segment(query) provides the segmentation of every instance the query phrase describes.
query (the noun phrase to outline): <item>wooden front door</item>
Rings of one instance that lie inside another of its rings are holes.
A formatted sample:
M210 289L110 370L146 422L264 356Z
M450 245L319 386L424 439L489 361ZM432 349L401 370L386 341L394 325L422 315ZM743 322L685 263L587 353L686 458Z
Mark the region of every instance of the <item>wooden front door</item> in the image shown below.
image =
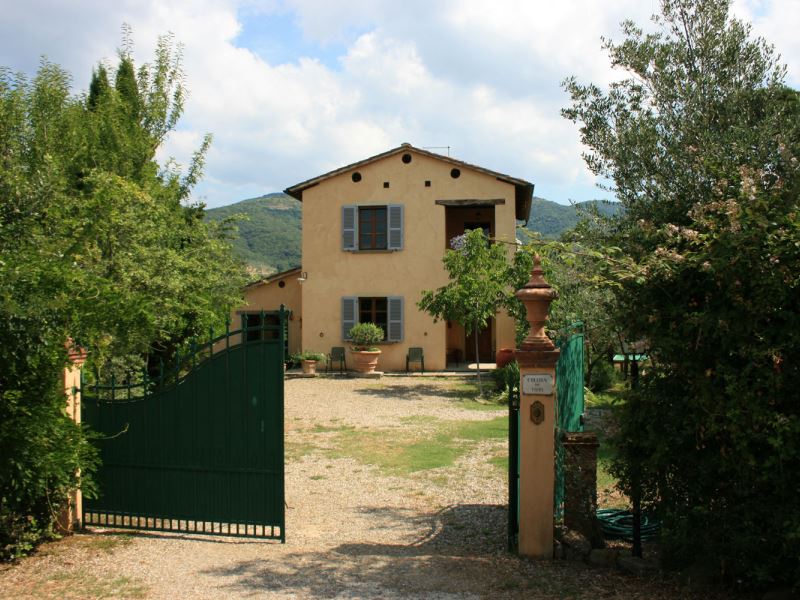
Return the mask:
M486 327L477 333L478 343L478 357L482 363L494 362L495 358L492 349L492 330L494 319L492 319ZM465 354L468 363L476 362L475 351L475 332L465 336Z

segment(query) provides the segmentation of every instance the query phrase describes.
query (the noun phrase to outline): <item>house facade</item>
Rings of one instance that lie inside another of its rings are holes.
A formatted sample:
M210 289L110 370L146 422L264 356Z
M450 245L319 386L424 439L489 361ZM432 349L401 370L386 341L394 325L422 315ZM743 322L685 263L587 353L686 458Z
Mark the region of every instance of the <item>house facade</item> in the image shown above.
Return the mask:
M278 332L274 330L262 330L261 325L279 325L279 310L282 305L289 314L285 335L285 356L301 351L302 299L300 281L301 271L298 267L283 272L277 273L249 284L243 290L245 304L233 310L230 316L231 331L243 331L231 336L227 343L234 344L241 343L244 336L249 342L263 335L277 336ZM214 348L215 352L225 347L226 341L219 341Z
M474 339L455 323L437 322L416 307L422 290L439 288L449 281L441 261L451 239L469 229L480 228L499 241L514 242L517 220L528 221L533 185L525 181L405 144L397 148L294 185L284 191L302 202L302 266L299 271L270 280L247 294L249 311L277 309L278 283L300 285L300 298L293 299L294 341L290 330L290 350L296 343L299 329L299 348L327 352L334 346L348 346L347 333L355 323L367 321L381 325L387 336L381 344L380 370L403 371L408 347L423 347L427 370L445 369L448 363L474 361ZM514 321L501 311L485 330L477 334L482 362L493 362L495 349L514 347ZM508 253L514 252L514 245L508 244Z

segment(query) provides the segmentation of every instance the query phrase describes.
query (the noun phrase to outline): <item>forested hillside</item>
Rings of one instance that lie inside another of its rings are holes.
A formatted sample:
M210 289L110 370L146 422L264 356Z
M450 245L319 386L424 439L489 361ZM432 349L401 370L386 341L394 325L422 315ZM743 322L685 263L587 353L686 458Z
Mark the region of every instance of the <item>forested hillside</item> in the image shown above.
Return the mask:
M301 209L300 202L283 193L272 193L261 197L244 200L231 205L207 210L207 218L217 221L242 215L246 218L236 220L239 232L238 237L233 244L235 253L249 265L259 272L266 273L281 271L300 265L301 221Z
M245 216L244 220L238 220L239 237L234 243L234 249L238 256L256 271L266 274L299 266L301 261L301 203L284 193L272 193L261 197L244 200L232 205L206 210L207 218L216 221L238 216ZM614 214L618 209L618 204L593 201L570 205L564 205L534 196L528 229L540 233L545 239L555 239L578 223L580 211L586 209L595 202L601 214Z
M575 227L579 221L581 212L590 210L592 205L596 205L600 214L609 216L615 214L619 208L619 204L602 201L590 201L569 205L565 205L550 201L543 198L534 197L527 229L540 233L544 239L556 239L564 232Z

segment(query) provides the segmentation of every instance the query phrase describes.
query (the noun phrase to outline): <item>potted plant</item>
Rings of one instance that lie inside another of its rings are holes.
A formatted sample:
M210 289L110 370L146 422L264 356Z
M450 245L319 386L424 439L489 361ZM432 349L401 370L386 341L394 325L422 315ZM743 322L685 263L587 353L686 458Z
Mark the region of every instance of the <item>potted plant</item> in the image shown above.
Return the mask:
M374 373L381 352L375 345L384 339L384 331L380 326L367 322L358 324L349 330L349 335L353 343L351 350L353 357L354 366L357 372L362 373Z
M294 354L291 357L293 362L301 364L302 370L304 374L316 374L316 363L325 359L325 354L309 350L305 350Z

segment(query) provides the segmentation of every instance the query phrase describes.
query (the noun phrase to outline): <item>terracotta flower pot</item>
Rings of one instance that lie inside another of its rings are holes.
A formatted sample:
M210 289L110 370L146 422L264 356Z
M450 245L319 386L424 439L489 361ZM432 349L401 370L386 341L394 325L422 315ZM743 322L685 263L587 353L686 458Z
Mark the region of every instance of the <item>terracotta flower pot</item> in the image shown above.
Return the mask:
M496 367L501 368L512 362L513 362L515 350L508 348L503 348L496 351Z
M381 353L381 350L371 351L365 351L351 350L355 370L360 373L374 373L377 366L378 359Z
M302 360L301 364L302 370L304 374L316 374L317 361L313 360Z

